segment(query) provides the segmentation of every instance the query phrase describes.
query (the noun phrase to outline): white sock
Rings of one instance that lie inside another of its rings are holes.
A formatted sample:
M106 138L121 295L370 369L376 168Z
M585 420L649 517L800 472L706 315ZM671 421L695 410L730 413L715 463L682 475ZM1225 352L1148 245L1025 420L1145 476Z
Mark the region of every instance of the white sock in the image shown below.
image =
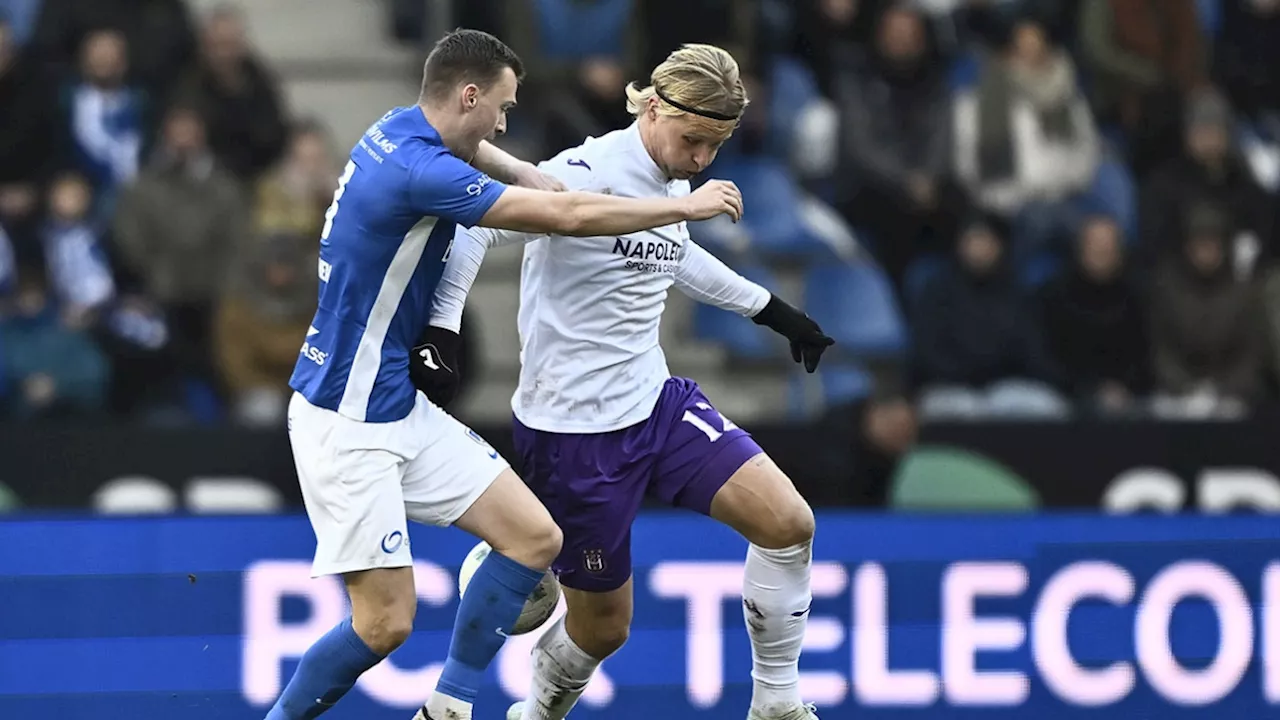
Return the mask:
M798 663L805 631L811 599L810 585L812 554L811 541L782 549L766 549L751 544L745 566L743 596L744 614L752 646L753 664L753 689L752 708L765 718L781 715L802 705L799 689Z
M567 634L563 617L540 638L532 654L534 674L530 693L523 710L522 720L562 720L575 705L600 662L580 648Z
M441 693L434 690L426 705L427 716L432 720L472 720L472 705L463 701Z

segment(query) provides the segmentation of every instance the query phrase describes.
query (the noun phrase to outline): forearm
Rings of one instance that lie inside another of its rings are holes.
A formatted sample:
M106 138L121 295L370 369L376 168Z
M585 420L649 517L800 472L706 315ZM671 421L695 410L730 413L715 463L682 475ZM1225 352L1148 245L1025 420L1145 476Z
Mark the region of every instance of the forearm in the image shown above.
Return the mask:
M683 198L625 198L586 192L567 192L552 197L561 198L565 211L560 234L586 237L624 235L673 224L687 220L687 205Z
M739 275L706 250L690 241L674 279L680 289L695 300L749 317L757 315L769 301L771 295L767 289Z
M494 179L507 184L518 184L518 171L528 163L517 158L488 141L482 141L471 164Z

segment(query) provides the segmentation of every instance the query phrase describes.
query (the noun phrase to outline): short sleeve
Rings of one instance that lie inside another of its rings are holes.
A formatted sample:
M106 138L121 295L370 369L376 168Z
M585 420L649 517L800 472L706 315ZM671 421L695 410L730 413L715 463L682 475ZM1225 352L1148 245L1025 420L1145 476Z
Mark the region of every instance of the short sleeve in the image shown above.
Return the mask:
M468 228L475 226L506 189L506 185L493 179L449 153L443 152L421 158L410 171L410 200L415 210L427 215L446 219Z

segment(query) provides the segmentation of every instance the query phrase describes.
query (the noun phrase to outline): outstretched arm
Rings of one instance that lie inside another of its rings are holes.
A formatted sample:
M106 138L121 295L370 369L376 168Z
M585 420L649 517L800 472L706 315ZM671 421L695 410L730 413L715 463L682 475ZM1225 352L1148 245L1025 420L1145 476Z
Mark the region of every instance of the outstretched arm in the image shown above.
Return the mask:
M612 236L629 234L688 220L701 220L727 213L735 222L742 214L742 197L736 186L726 181L710 181L686 197L634 199L587 192L549 192L509 186L486 175L452 155L436 154L414 165L409 172L409 197L414 207L424 215L444 218L466 227L479 226L523 232L572 236Z
M713 255L692 241L686 241L682 259L673 277L675 285L688 296L698 301L749 317L757 315L769 301L770 295L768 290L736 273Z

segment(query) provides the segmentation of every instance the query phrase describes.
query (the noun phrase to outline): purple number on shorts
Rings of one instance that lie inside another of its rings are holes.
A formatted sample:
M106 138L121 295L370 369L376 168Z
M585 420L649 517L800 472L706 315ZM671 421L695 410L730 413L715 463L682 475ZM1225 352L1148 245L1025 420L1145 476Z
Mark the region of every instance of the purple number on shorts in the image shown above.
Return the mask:
M685 411L682 420L692 425L706 435L710 442L715 442L727 432L737 429L735 424L708 404L703 402L699 402L694 406L701 410L712 412L719 418L721 429L717 430L708 422L689 410Z

